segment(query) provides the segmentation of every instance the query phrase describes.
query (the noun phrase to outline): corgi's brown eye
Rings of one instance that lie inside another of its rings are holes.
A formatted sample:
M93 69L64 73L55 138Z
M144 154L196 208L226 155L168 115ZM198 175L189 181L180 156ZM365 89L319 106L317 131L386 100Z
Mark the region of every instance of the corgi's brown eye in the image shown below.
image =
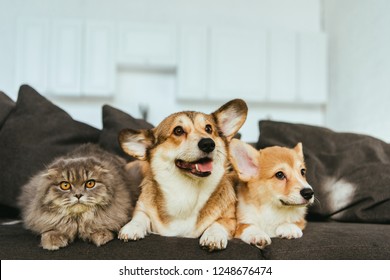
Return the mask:
M211 125L207 124L209 125L206 125L205 130L208 134L212 134L213 130Z
M277 174L276 172L275 177L280 180L284 180L286 178L285 174L281 171L277 172Z
M185 133L184 129L180 126L178 126L174 128L173 132L176 136L180 136L184 134Z
M306 175L306 169L301 169L301 174L304 178Z
M71 184L68 182L64 181L59 184L61 185L59 185L62 190L69 190L71 188Z
M94 187L96 183L95 180L90 180L86 182L85 185L86 188L93 188Z

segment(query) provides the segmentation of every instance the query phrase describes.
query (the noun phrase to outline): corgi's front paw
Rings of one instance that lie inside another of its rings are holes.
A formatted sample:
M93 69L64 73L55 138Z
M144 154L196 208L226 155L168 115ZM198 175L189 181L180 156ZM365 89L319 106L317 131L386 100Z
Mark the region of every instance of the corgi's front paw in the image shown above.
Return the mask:
M303 233L301 229L296 225L294 224L290 224L286 223L279 226L276 230L276 234L279 238L294 239L302 237Z
M124 226L123 226L119 232L118 237L118 239L120 239L126 242L130 240L137 240L142 239L146 236L147 232L147 228L146 228L140 224L139 223L131 221Z
M207 228L203 234L200 239L200 246L208 251L221 250L225 249L227 247L228 239L228 233L225 228L224 228L219 224L216 223Z
M240 239L249 244L258 247L259 249L263 249L267 246L271 244L271 239L269 235L259 228L255 226L252 225L248 227L241 233Z

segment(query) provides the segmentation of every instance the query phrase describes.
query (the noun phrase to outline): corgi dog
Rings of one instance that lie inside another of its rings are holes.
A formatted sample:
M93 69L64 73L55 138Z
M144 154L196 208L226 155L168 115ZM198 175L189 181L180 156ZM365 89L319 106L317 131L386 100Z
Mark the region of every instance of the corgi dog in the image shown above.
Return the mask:
M132 219L119 231L118 238L125 241L143 239L149 232L165 236L173 236L195 238L200 237L200 246L210 251L225 249L229 239L233 238L236 225L235 211L236 199L232 176L229 172L228 149L229 142L242 126L246 119L248 109L244 100L236 99L227 103L211 114L207 114L191 111L186 111L173 114L164 119L157 127L147 130L133 130L129 129L121 131L119 138L120 145L126 153L142 161L141 167L144 178L141 184L141 193L137 202Z
M301 237L306 224L305 216L308 206L314 202L314 193L312 188L308 183L305 176L306 172L302 144L298 143L293 149L276 146L266 148L259 151L250 145L238 140L233 139L230 144L230 160L241 181L237 190L237 228L234 236L249 244L254 245L261 249L270 244L273 237L292 239Z

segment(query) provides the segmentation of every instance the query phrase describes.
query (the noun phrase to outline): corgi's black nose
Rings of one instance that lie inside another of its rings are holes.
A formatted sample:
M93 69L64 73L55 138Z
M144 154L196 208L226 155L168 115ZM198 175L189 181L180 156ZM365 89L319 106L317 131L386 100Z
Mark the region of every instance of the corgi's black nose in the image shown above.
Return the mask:
M314 191L310 188L303 188L300 192L301 196L307 200L309 200L313 197L314 193Z
M203 138L199 141L198 145L199 149L204 152L208 153L212 152L215 148L215 142L210 138Z

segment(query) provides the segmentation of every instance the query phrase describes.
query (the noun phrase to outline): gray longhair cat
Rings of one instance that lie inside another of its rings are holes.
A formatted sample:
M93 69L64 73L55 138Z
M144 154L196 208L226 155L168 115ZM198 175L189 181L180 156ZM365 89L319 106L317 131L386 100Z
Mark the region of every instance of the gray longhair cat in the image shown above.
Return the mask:
M67 155L56 159L44 170L33 177L27 184L22 187L22 191L18 201L25 227L41 235L41 245L44 249L55 250L66 246L78 237L86 241L90 241L99 246L108 242L114 238L114 233L118 232L122 226L129 221L133 209L132 202L132 196L129 179L125 170L125 161L120 158L105 151L93 144L84 144Z

